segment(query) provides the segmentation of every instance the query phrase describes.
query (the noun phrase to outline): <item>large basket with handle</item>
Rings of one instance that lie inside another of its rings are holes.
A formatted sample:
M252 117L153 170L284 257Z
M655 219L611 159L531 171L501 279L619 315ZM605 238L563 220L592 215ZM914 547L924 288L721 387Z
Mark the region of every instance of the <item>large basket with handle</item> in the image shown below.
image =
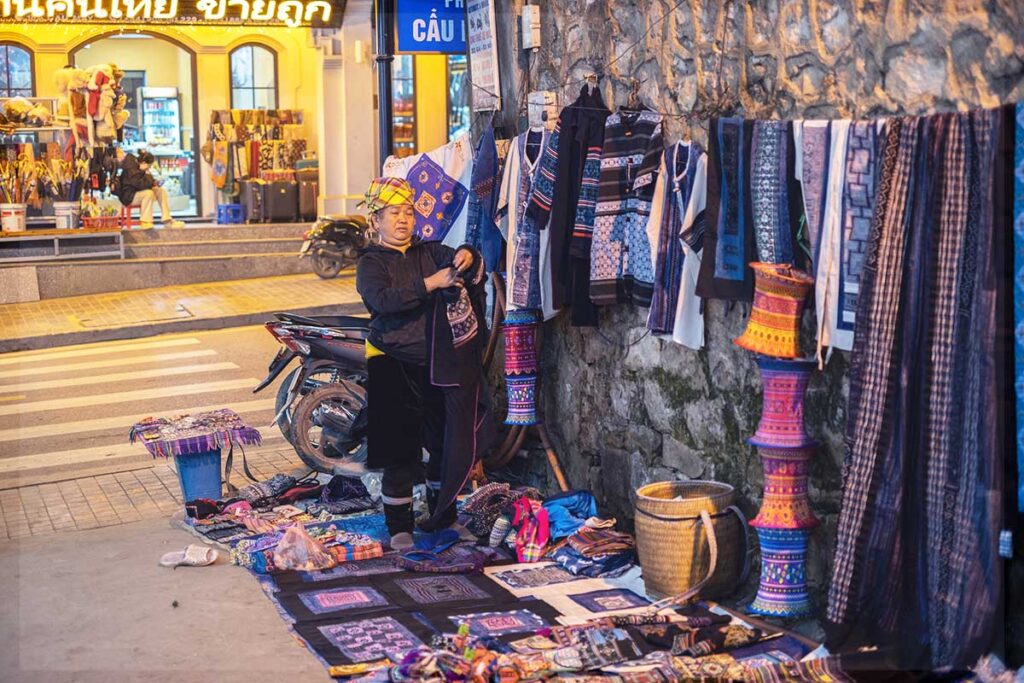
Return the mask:
M637 489L635 523L637 547L647 592L650 596L676 603L699 597L713 598L731 593L743 583L749 570L747 524L742 513L735 504L735 492L732 486L714 481L669 481L650 484Z

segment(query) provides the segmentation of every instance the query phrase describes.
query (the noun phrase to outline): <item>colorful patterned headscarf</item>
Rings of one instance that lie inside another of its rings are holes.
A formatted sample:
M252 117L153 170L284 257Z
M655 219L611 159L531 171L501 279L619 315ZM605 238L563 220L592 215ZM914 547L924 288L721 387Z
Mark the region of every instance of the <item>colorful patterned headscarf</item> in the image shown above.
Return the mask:
M406 204L412 204L414 194L412 188L405 179L393 177L381 177L373 180L365 194L365 199L359 205L365 205L372 214L388 206L394 206Z

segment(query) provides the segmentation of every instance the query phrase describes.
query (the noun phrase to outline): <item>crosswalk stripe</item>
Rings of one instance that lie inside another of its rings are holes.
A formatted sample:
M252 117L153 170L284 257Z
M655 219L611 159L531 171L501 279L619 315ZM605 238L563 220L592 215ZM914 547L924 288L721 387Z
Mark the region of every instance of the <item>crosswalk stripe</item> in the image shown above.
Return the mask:
M0 459L0 475L19 473L34 469L91 463L117 458L122 458L137 455L141 458L150 457L142 443L134 444L118 444L15 457ZM264 434L263 443L283 439L283 437L277 430Z
M111 358L103 360L42 366L22 367L12 370L0 371L0 379L7 378L27 378L39 375L61 373L151 363L157 363L206 357L217 355L217 351L212 349L205 349L192 351Z
M202 343L196 338L173 338L156 341L132 342L101 342L94 345L82 346L76 346L70 349L66 347L5 353L0 356L0 366L78 357L108 353L125 353L138 350L193 345Z
M31 427L18 427L7 429L0 429L0 442L19 441L49 437L55 434L66 435L121 429L126 434L129 427L133 424L149 417L171 416L198 413L225 408L223 404L181 408L172 410L159 410L113 417L42 425ZM255 400L231 404L227 406L241 415L251 414L263 411L273 411L276 401L272 398ZM250 425L262 431L271 423L269 418L264 424L250 423Z
M8 385L0 385L0 393L31 391L47 389L60 389L75 386L84 386L116 382L125 382L143 379L202 373L210 373L226 370L239 369L239 366L231 362L221 362L206 364L196 364L129 372L39 381Z
M116 392L76 397L45 400L9 405L0 405L0 416L34 412L123 403L202 393L208 393L254 387L261 381L256 378L242 378L244 379L189 384L141 390Z

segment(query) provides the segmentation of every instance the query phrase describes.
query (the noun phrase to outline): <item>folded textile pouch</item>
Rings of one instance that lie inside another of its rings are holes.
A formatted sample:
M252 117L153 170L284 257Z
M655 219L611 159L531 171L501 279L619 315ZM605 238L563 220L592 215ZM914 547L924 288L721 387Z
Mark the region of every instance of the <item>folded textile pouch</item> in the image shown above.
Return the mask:
M571 491L544 500L543 507L548 511L550 534L552 538L557 539L569 536L573 534L583 527L587 519L597 515L597 504L593 495L585 491Z
M602 556L586 557L568 544L556 550L550 557L560 565L573 574L596 578L614 578L623 574L631 567L635 560L635 555L634 551L621 552Z
M189 518L200 519L205 519L213 516L219 513L220 509L216 501L209 499L196 499L186 502L185 506L186 514Z
M320 497L320 507L333 514L343 515L375 508L375 503L360 479L343 475L335 475L323 488Z
M266 507L274 504L278 495L295 486L297 480L291 476L280 473L275 475L270 479L263 482L251 484L238 491L237 496L246 500L255 508L260 507Z
M496 521L503 511L512 501L514 495L511 490L509 484L493 482L484 485L465 499L460 512L466 519L466 526L470 531L478 536L485 536L491 533Z
M444 573L471 573L481 571L493 554L494 550L477 548L470 542L451 545L439 551L425 550L413 550L398 557L396 563L402 568L417 572Z
M582 527L568 539L569 545L584 556L589 558L627 551L635 550L635 540L631 535L615 531L611 529L595 529L588 527Z

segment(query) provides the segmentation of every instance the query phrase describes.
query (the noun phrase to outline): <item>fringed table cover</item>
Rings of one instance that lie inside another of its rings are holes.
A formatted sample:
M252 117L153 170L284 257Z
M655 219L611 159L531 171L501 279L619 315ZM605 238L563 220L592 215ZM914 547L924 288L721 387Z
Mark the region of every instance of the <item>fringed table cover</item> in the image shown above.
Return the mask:
M259 431L245 424L237 413L229 409L221 409L192 415L183 415L172 418L147 418L132 426L129 433L130 443L141 441L153 457L164 457L199 454L222 449L229 444L260 445L263 440Z

